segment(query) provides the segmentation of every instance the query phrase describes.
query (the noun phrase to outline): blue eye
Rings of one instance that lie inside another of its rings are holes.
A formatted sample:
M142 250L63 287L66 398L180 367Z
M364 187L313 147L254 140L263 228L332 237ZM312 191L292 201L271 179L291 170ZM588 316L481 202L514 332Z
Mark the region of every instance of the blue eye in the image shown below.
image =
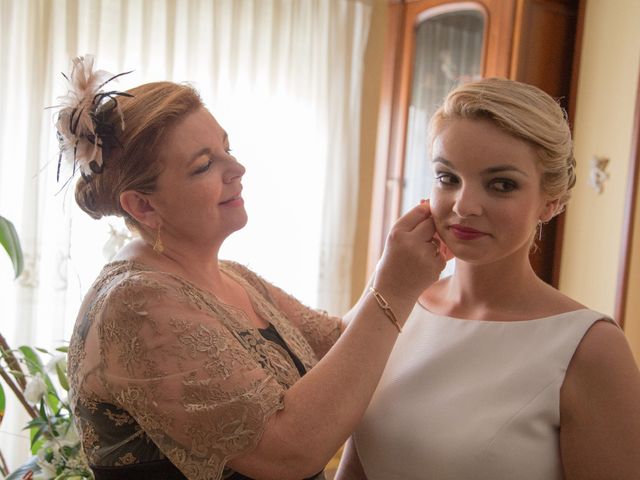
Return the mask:
M518 189L518 184L512 180L508 179L495 179L490 182L489 187L494 190L501 193L508 193L514 191Z

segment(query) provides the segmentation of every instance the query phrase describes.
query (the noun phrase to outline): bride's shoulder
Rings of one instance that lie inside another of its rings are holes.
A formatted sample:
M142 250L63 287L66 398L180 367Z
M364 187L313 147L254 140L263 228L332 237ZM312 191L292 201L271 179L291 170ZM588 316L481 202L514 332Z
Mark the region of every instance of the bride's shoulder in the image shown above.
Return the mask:
M552 286L545 283L542 286L540 294L540 303L555 311L554 313L563 313L583 309L587 309L588 307L561 292Z

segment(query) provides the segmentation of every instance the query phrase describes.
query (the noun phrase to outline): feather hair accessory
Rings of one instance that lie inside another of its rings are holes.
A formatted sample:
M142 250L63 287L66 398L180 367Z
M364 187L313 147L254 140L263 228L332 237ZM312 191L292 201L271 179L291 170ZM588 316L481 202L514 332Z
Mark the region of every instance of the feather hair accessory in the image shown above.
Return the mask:
M124 130L124 118L117 100L119 96L133 97L129 93L114 91L106 91L102 88L110 82L132 71L113 75L103 70L94 70L94 55L86 55L74 58L71 72L69 76L62 74L68 83L68 91L66 95L59 97L58 113L56 123L57 134L60 150L56 179L59 180L62 157L66 159L73 167L73 175L78 168L85 178L102 172L104 166L103 147L113 137L116 126L104 121L105 114L115 108L120 116L120 128ZM110 100L110 105L104 105Z

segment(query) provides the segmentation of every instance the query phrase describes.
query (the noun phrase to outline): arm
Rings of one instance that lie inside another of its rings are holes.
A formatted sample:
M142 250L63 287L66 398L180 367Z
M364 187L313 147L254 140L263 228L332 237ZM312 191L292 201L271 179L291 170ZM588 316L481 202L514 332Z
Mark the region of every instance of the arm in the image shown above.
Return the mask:
M367 284L361 295L359 299L353 307L343 316L342 321L342 329L343 331L347 328L349 324L356 315L363 302L364 302L369 293L369 288L374 285L375 276L375 272L367 283Z
M362 293L357 303L343 316L342 321L342 330L346 329L349 323L356 314L361 304L364 300L368 293L369 289L373 285L375 278L375 272L374 272ZM452 253L440 238L437 232L434 237L440 245L440 254L444 257L445 262L454 258Z
M562 461L567 480L607 479L628 480L639 478L640 468L640 374L622 330L610 323L601 321L593 325L580 343L569 366L561 392L561 422L560 437Z
M369 287L374 285L375 273L368 282L359 299L356 303L341 319L333 317L328 317L317 311L305 306L296 299L279 288L263 280L270 296L274 299L281 308L292 319L294 323L303 323L299 320L305 317L309 318L316 317L311 321L320 322L324 322L331 321L332 325L336 322L340 333L344 332L352 319L357 313L361 307L362 303L369 293ZM319 355L320 358L324 355Z
M335 452L342 445L359 422L377 385L398 333L371 295L367 295L360 303L348 327L334 346L316 366L284 394L284 408L271 417L257 448L250 453L233 459L228 463L230 467L246 475L264 479L299 479L319 472ZM444 258L440 255L434 256L434 247L428 242L435 231L427 206L416 208L400 219L390 233L374 284L392 306L395 314L401 323L405 321L422 291L435 281L444 266Z
M285 480L305 478L320 471L358 423L375 389L398 333L371 296L367 296L348 328L331 350L314 368L287 390L250 354L246 345L226 327L218 316L231 314L208 309L174 280L158 272L137 274L111 290L92 331L99 339L101 360L95 386L104 389L107 401L126 410L168 458L185 473L197 471L208 478L219 478L225 465L252 478ZM436 279L445 262L425 240L433 235L434 227L426 208L411 211L392 228L375 286L392 306L399 321L404 322L421 292Z
M338 470L336 474L335 480L367 480L367 478L358 455L354 442L353 437L350 437L345 446Z

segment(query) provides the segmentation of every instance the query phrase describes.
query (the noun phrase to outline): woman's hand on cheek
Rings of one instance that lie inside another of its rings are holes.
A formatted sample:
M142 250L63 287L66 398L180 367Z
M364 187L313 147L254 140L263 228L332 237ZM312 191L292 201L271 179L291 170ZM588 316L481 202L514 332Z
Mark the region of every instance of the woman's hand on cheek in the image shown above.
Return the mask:
M446 263L445 258L441 252L441 246L437 247L438 242L435 237L436 231L429 204L425 202L414 208L398 219L391 229L386 241L384 252L378 266L374 286L379 290L401 296L416 297L437 280Z
M439 242L440 246L440 253L447 262L455 257L453 253L442 240L439 234L436 232L435 236L434 234L434 239L435 239Z

